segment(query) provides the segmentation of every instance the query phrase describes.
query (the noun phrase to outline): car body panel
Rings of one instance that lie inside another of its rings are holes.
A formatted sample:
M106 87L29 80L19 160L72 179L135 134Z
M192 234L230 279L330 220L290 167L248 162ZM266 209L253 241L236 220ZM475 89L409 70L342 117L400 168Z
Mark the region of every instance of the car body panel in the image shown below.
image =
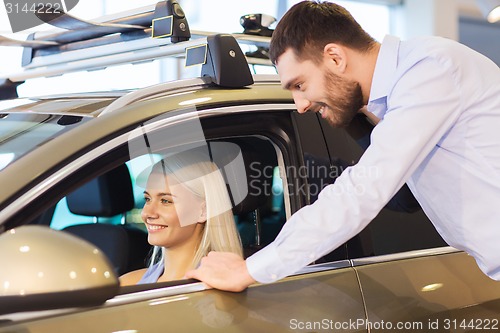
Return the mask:
M499 283L489 278L480 271L472 257L462 252L453 252L412 258L405 260L398 260L388 261L355 267L362 287L364 297L368 311L368 320L375 323L385 322L395 324L400 323L422 325L420 330L432 330L431 324L438 322L440 331L445 331L445 325L453 325L453 320L461 321L494 319L498 321L500 310L500 294ZM412 326L413 331L418 331L419 326ZM458 324L452 331L461 329Z
M213 290L191 293L180 293L174 296L157 297L154 290L149 292L149 300L80 311L60 316L50 317L10 326L3 330L0 325L0 332L41 332L70 331L75 333L84 332L155 332L160 330L164 332L204 332L215 331L236 332L308 332L319 329L331 331L348 317L353 321L364 319L365 312L355 273L352 268L342 268L333 270L307 274L307 279L300 275L290 277L271 285L255 285L241 293L231 293ZM346 327L345 332L362 332L366 331ZM189 320L178 320L183 317Z

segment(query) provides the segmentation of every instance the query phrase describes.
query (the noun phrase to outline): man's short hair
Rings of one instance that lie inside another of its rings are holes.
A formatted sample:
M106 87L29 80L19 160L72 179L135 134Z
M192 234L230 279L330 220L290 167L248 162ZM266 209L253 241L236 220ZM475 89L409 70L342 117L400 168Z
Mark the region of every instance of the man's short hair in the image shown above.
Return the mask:
M324 46L330 43L335 43L363 52L367 51L375 44L375 40L364 30L361 27L348 11L343 7L334 3L319 1L301 1L289 9L282 18L273 33L270 46L270 59L275 65L278 58L289 48L294 51L299 60L310 59L314 61L320 61Z

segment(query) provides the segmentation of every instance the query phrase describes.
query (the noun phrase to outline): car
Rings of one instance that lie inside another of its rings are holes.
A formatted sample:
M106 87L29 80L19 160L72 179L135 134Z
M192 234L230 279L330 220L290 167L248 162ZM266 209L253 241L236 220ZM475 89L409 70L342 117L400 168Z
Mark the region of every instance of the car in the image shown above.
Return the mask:
M227 34L208 34L200 39L178 40L165 47L165 54L186 53L186 62L203 63L200 76L128 91L86 92L40 97L13 98L0 101L0 266L0 332L204 332L218 330L226 332L399 331L461 332L499 329L500 285L482 273L472 257L446 245L405 185L369 225L342 246L286 278L270 284L254 284L241 293L219 292L193 279L120 287L117 276L145 266L151 249L139 214L143 203L140 172L166 154L198 147L208 149L225 177L233 204L233 212L246 257L271 243L293 213L316 200L320 191L360 158L367 146L374 124L361 113L346 128L333 128L315 113L298 114L290 93L281 88L278 76L251 74L248 63L256 60L243 54L237 41L263 47L270 37ZM29 51L33 57L22 74L7 78L0 89L4 96L15 97L15 86L26 77L68 71L55 63L67 61L59 50L53 54L37 46ZM134 53L141 61L144 54L167 40L148 42L138 38L142 44ZM81 69L81 60L91 51L74 49L68 68ZM103 53L103 59L89 59L90 68L121 61ZM160 2L158 7L173 6L180 13L177 2ZM170 24L176 26L175 16L166 15ZM101 42L99 50L112 49ZM144 13L149 21L155 12Z

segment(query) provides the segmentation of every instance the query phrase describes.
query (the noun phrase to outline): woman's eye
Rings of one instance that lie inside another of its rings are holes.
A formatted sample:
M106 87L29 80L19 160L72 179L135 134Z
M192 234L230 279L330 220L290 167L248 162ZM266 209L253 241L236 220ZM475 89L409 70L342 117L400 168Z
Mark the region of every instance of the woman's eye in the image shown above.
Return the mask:
M164 204L169 204L173 202L167 199L161 199L161 203Z
M149 202L151 199L148 197L144 197L145 202Z

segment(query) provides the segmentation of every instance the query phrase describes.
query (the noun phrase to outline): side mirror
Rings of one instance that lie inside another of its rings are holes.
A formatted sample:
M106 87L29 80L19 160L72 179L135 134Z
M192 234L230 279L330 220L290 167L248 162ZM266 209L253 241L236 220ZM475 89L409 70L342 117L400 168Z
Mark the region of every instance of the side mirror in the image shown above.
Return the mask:
M42 226L29 225L9 230L0 235L0 314L28 311L34 311L73 307L96 306L115 296L118 292L119 282L110 263L103 253L93 245L66 232L58 231Z

